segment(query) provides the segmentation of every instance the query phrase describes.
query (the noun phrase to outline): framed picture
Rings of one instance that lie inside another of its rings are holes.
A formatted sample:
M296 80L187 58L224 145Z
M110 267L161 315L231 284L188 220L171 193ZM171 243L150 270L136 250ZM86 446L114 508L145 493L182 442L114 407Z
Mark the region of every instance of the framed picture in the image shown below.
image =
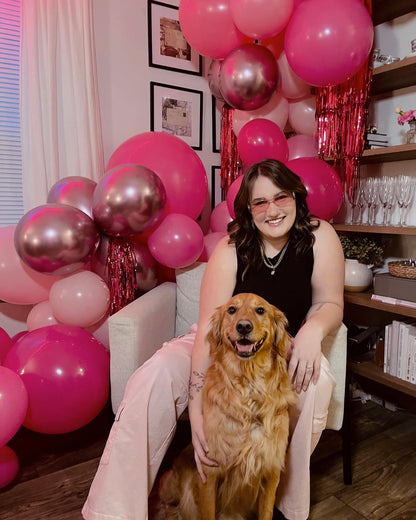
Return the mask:
M211 208L213 209L221 202L225 200L225 195L221 187L221 178L220 174L221 168L220 166L211 166Z
M179 137L196 150L202 150L202 128L203 96L202 92L196 90L154 82L151 82L150 105L151 105L150 126L152 131L163 131Z
M220 152L221 142L221 129L222 113L222 109L224 102L219 100L214 96L212 96L212 144L213 142L212 151L218 153Z
M180 29L179 18L179 7L171 5L153 0L148 0L148 44L149 66L164 69L202 76L202 56L199 54L189 45Z

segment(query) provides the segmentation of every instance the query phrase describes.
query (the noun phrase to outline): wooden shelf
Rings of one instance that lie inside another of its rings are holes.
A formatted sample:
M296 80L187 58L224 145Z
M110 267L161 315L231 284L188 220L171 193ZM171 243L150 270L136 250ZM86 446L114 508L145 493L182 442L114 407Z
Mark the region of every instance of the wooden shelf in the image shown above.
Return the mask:
M416 56L411 56L390 64L374 68L373 73L371 89L371 94L375 95L415 85L416 81Z
M383 148L364 150L363 154L360 161L360 164L364 164L388 162L407 160L412 160L416 159L416 144L406 144L400 145L390 146Z
M416 385L385 373L372 361L359 362L355 361L350 361L348 364L348 369L353 373L391 388L397 391L404 393L413 397L416 397Z
M366 233L387 234L396 235L416 235L416 227L410 226L386 226L376 225L372 226L368 225L361 225L339 224L333 224L334 229L337 231L351 232Z
M372 0L373 22L374 26L393 19L413 11L415 8L415 0Z
M344 302L360 306L378 310L412 318L416 318L416 309L404 306L387 304L379 301L373 300L371 298L372 292L344 292Z

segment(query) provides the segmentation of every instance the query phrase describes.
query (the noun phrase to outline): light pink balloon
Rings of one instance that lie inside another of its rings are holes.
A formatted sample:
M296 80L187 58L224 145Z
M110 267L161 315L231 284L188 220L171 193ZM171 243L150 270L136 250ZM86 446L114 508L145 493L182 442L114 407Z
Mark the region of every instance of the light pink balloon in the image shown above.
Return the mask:
M307 97L289 102L289 123L293 130L298 134L303 134L313 136L314 134L315 119L316 105L315 96L309 96Z
M181 30L191 47L201 54L216 59L222 59L226 56L235 48L244 43L245 39L244 35L237 29L232 19L229 4L229 0L181 0L179 6L179 18Z
M326 0L303 1L295 10L286 30L285 39L285 49L288 61L294 72L307 83L316 86L335 85L343 82L354 75L364 63L370 52L373 41L373 25L369 12L360 0L344 0L340 1Z
M59 280L59 277L51 276L40 273L32 269L21 260L15 248L14 241L15 226L0 227L0 299L12 304L34 304L48 299L49 290L55 281Z
M45 301L39 303L35 305L29 313L27 319L27 328L29 332L35 329L59 323L54 316L51 305L49 301Z
M316 139L309 135L299 134L291 137L287 140L289 154L288 158L289 160L298 158L303 157L317 157L319 152L318 148L318 144Z
M5 445L17 432L21 426L25 418L28 406L28 396L26 388L20 376L10 369L5 366L0 366L0 447Z
M189 266L199 258L204 246L202 230L195 221L186 215L171 213L165 218L161 224L148 239L148 243L149 249L154 258L161 264L171 268L179 268Z
M273 122L262 118L258 118L246 123L241 130L237 139L238 152L244 164L249 165L253 163L258 162L264 159L275 159L285 163L288 158L288 147L286 138L282 130Z
M280 32L287 24L293 10L294 0L230 0L230 5L232 18L236 26L242 33L255 39L259 39L271 37Z
M216 246L221 239L228 234L224 232L211 232L204 236L204 247L202 252L198 260L198 261L203 262L207 262L211 256Z
M289 104L287 99L278 91L267 104L257 110L249 111L234 110L233 119L233 130L236 136L238 137L240 130L247 122L257 118L263 118L274 122L283 130L285 127L288 119L289 109Z
M2 362L6 355L8 351L12 346L14 342L3 328L0 327L0 364L1 366Z
M229 188L226 199L227 205L228 210L231 217L233 220L235 218L234 205L234 201L237 194L240 188L243 179L243 175L241 175L235 179Z
M19 464L17 456L15 452L8 446L0 447L0 489L6 486L14 480L18 472Z
M88 327L96 323L105 315L108 310L110 302L110 292L108 287L102 278L95 273L88 271L84 271L70 275L54 284L50 290L49 299L53 314L60 323L82 327Z
M228 209L227 203L226 201L222 201L214 207L211 213L210 218L210 228L212 232L220 232L224 233L227 232L227 224L233 220Z
M48 192L47 201L49 203L58 203L71 205L81 210L92 218L92 197L97 183L91 179L80 176L70 176L61 179L54 184Z
M205 205L208 189L207 176L202 161L194 150L186 143L178 137L162 132L147 132L134 136L123 143L117 148L110 158L107 167L107 171L118 165L125 164L140 164L150 169L160 177L165 188L167 197L167 210L171 213L182 213L196 219L201 213Z
M281 82L280 86L282 94L288 99L298 99L307 96L310 92L310 86L306 83L294 73L289 64L287 60L286 53L283 51L277 60L281 77Z

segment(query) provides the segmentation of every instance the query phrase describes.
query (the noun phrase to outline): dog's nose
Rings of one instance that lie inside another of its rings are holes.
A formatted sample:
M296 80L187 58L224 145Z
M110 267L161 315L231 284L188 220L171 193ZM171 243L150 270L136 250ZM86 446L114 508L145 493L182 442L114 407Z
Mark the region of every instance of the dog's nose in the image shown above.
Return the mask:
M252 323L248 320L241 320L237 323L236 327L237 331L241 334L244 335L248 334L253 330L253 326Z

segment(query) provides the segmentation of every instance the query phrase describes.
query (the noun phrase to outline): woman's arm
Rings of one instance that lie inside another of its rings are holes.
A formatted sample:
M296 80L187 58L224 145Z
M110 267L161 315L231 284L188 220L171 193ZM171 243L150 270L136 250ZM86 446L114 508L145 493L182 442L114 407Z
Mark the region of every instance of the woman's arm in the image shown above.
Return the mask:
M201 477L205 482L205 477L201 462L209 465L216 464L208 458L208 448L203 429L202 406L202 387L206 372L211 364L209 348L206 338L209 329L211 317L217 308L225 303L232 295L236 282L237 264L235 247L228 243L228 235L218 243L209 260L201 283L199 317L198 327L195 342L192 353L192 359L189 394L189 403L188 408L192 431L192 440L194 447L196 464Z
M343 316L343 300L345 263L341 244L338 235L330 224L321 220L319 228L315 231L314 258L314 266L312 276L312 304L304 323L294 339L290 356L289 369L290 374L293 378L297 392L307 389L311 380L316 384L319 378L320 369L321 343L326 336L341 325Z

